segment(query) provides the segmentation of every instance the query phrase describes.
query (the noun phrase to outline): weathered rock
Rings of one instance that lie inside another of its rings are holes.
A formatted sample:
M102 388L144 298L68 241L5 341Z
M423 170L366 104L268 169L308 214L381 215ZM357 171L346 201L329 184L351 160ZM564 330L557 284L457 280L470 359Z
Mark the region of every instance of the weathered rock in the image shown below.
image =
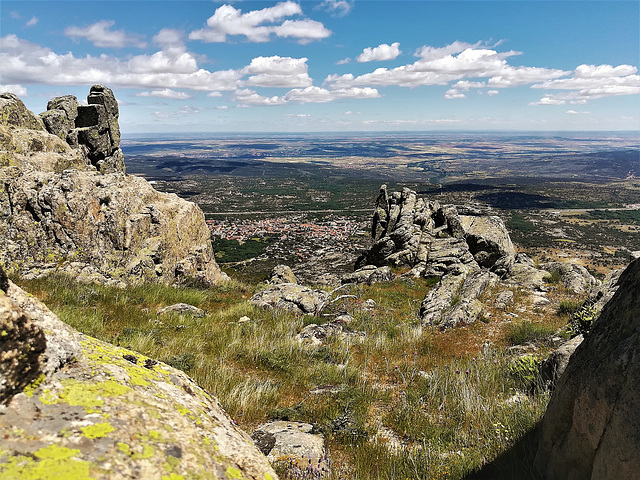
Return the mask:
M328 294L320 290L316 290L296 284L288 283L284 283L271 286L262 291L257 293L251 297L250 301L262 308L289 310L297 314L316 314L328 299Z
M26 108L21 99L12 93L0 93L0 125L13 126L33 130L44 130L44 125L41 119Z
M178 303L159 309L157 314L174 313L183 314L187 314L195 317L200 318L205 316L205 312L201 309L192 305L184 303Z
M541 265L541 268L551 273L557 272L560 276L560 283L566 288L577 294L585 294L590 292L595 285L596 287L599 283L588 271L585 267L575 264L559 262L550 262Z
M592 288L585 302L585 305L591 305L599 314L604 306L614 295L618 288L618 282L621 275L625 268L619 268L609 273L603 280L601 284Z
M383 282L392 281L397 277L388 266L378 267L372 265L368 265L361 268L352 273L348 274L342 276L341 281L342 284L353 283L359 284L364 283L371 285L378 282Z
M40 115L48 132L57 136L63 140L66 140L68 134L75 126L75 121L78 115L78 110L79 104L77 98L71 95L64 95L66 96L57 97L49 101L47 105L47 111Z
M150 478L208 478L217 479L240 478L259 480L277 479L277 475L247 435L238 429L224 412L217 401L196 385L183 372L133 352L75 333L79 353L72 364L67 360L53 373L44 371L20 393L10 396L5 405L0 406L0 478L118 478L127 479ZM25 314L8 297L19 297L28 310L32 321L46 334L47 350L58 331L49 329L54 321L63 325L54 315L15 286L10 285L9 296L0 295L0 312L7 304L18 320ZM41 324L41 313L50 317Z
M44 355L46 344L44 333L36 324L3 293L0 294L0 403L5 403L15 394L20 392L28 385L37 379L44 367L45 360Z
M406 188L399 192L388 193L384 184L377 199L371 229L373 244L370 250L361 256L356 263L357 270L365 265L384 266L409 266L415 276L457 274L477 269L478 265L492 269L497 266L497 273L504 275L513 261L514 249L504 224L498 217L489 215L488 211L450 205L441 206L438 202L432 202L418 197L415 192Z
M120 133L118 121L119 115L119 107L113 91L106 86L98 84L91 87L87 100L89 105L101 105L104 107L107 114L107 119L112 148L114 150L118 148L120 144Z
M3 185L0 189L0 235L6 239L5 248L0 254L1 259L15 271L32 277L51 272L51 268L40 268L54 263L57 271L74 275L82 264L93 267L95 279L100 275L109 280L134 284L146 281L158 281L169 283L190 277L211 285L227 277L216 265L209 239L209 232L201 210L194 204L183 200L174 195L157 192L146 180L119 173L101 175L95 172L67 170L59 174L53 172L25 171L14 177L0 169Z
M492 269L497 262L501 260L500 269L495 273L502 275L507 273L515 255L515 250L503 221L498 216L484 215L459 215L459 219L460 225L464 233L464 237L469 249L477 263L482 267Z
M285 265L276 265L271 272L270 277L267 283L271 284L290 283L298 283L297 279L291 268Z
M514 302L514 292L510 290L506 290L499 293L496 297L494 304L495 307L503 310Z
M568 364L570 357L584 339L582 335L579 335L561 344L557 349L553 351L540 367L540 381L543 386L552 390L554 389L560 376L564 373Z
M545 279L549 277L550 273L545 270L536 268L535 264L529 257L524 254L518 254L515 259L515 263L511 267L505 282L510 285L516 285L521 286L530 290L542 290L545 283Z
M637 349L640 342L640 260L634 260L620 276L618 290L604 308L600 316L594 323L589 334L572 355L565 371L559 380L541 424L541 434L535 464L545 479L602 479L635 478L640 470L640 393L640 356Z
M337 320L320 325L312 324L305 326L300 333L296 335L297 340L304 346L313 348L322 346L328 339L334 336L337 336L343 339L361 339L365 336L364 332L356 332L344 330L344 326L348 324L347 322Z
M313 425L297 422L276 421L262 425L252 434L253 438L264 438L266 434L273 437L274 441L272 447L267 455L267 459L272 463L281 462L285 464L289 474L298 474L298 478L328 478L329 470L323 436L319 434L312 434Z
M445 276L439 285L435 286L425 297L421 306L420 315L425 325L435 325L444 330L460 324L467 324L476 321L482 312L483 304L477 299L488 287L497 281L496 275L488 271L478 270L466 276L462 275L454 276Z

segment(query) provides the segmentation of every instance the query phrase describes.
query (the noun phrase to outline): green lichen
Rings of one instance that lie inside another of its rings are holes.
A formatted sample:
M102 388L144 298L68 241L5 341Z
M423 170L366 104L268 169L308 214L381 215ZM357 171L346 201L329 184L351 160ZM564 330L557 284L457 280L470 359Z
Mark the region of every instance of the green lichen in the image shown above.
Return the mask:
M62 379L63 391L57 394L46 389L39 398L43 404L57 404L64 403L74 406L80 406L84 407L87 413L99 413L98 407L104 406L104 398L121 396L132 390L130 388L115 381L109 380L90 384L72 379Z
M35 459L30 456L16 456L9 458L8 462L0 466L0 478L8 480L55 480L59 479L72 480L89 480L90 463L76 458L80 451L76 449L71 449L54 444L34 452Z
M131 449L129 445L125 443L121 442L118 442L117 445L118 450L126 454L127 455L131 455Z
M162 480L185 480L185 478L181 475L180 475L172 473L169 475L163 475L162 478L161 476Z
M100 423L98 424L90 425L86 427L81 428L82 435L90 439L101 438L106 436L115 430L111 424L107 423Z
M155 454L155 450L152 446L147 444L143 444L143 450L142 452L134 453L132 456L133 459L147 459L152 458Z
M241 480L245 478L244 477L239 469L236 468L231 466L228 466L225 472L225 475L230 479L237 479Z
M34 392L37 388L46 378L45 374L43 373L34 381L26 387L23 391L23 392L26 396L30 398L33 396ZM4 330L2 333L5 334Z

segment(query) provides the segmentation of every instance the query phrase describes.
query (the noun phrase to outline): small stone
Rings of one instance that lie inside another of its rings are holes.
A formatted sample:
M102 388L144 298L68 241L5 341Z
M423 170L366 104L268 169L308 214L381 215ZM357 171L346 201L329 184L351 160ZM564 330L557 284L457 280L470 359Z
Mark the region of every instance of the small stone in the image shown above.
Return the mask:
M250 321L251 320L250 317L247 316L243 316L239 318L238 323L245 323Z

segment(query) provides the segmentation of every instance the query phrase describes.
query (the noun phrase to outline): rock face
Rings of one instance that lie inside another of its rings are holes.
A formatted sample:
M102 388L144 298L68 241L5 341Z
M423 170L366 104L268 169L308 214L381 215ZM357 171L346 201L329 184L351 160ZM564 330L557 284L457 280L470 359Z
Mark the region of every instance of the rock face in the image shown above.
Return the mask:
M328 294L320 290L316 290L296 284L290 283L277 284L257 293L251 297L250 301L262 308L275 309L283 309L291 311L297 314L316 314L328 299Z
M211 285L226 277L215 262L203 213L195 204L182 200L175 195L159 193L144 179L125 175L119 143L118 114L117 104L110 89L98 85L91 88L88 107L78 106L74 96L59 97L49 102L48 108L44 123L56 135L28 128L33 124L19 99L10 95L0 117L10 119L0 126L0 158L8 159L4 164L0 162L0 236L5 242L0 258L11 270L28 277L36 277L56 270L89 281L117 284L157 281L168 283L190 277ZM84 144L82 138L93 135L85 132L96 132L102 146ZM97 112L97 126L77 126L92 123L90 116ZM74 128L64 133L73 122Z
M427 295L422 304L420 313L423 323L446 329L461 323L471 323L480 315L482 305L477 299L488 286L496 282L500 276L506 276L515 261L515 250L502 220L483 209L445 205L419 198L414 191L405 188L402 192L389 193L383 184L378 197L371 228L373 246L357 261L355 279L364 268L380 267L385 265L410 267L410 276L438 276L442 280Z
M541 268L551 273L558 273L560 277L560 283L566 288L578 294L585 294L590 292L595 286L599 285L599 281L592 276L585 267L575 264L556 262L541 264Z
M352 273L341 276L341 283L344 284L354 283L358 284L365 283L369 285L379 282L393 281L397 276L392 272L388 266L378 267L372 265L368 265L359 269Z
M196 385L182 372L133 352L78 334L62 323L43 305L11 283L7 295L0 291L0 317L5 331L9 331L13 342L26 337L36 339L44 333L46 346L42 353L39 341L32 343L32 353L21 360L2 354L0 364L4 401L0 410L0 478L119 478L126 479L149 478L241 478L257 480L278 479L275 473L247 435L234 426L217 401ZM67 345L68 356L62 361L59 351L52 351L52 346ZM46 365L53 365L52 358L56 358L56 370L47 370ZM32 372L20 379L15 374Z
M366 265L381 266L385 265L410 267L413 276L423 276L467 273L481 266L503 274L515 255L515 251L505 227L499 217L489 216L481 210L445 205L419 198L415 192L406 188L399 192L388 193L384 184L378 197L372 223L373 247L356 262L356 269Z
M636 478L640 469L640 393L640 313L640 260L634 260L620 276L617 292L606 305L587 336L571 357L564 373L560 378L542 422L541 436L536 457L536 465L546 479L591 479Z
M271 284L290 283L298 283L297 279L291 268L286 265L278 265L273 268L270 277L267 283Z
M270 423L259 426L252 436L261 446L263 451L271 463L282 463L290 476L294 478L308 478L319 479L328 478L329 470L323 436L311 433L313 428L310 424L297 422L281 421L275 421Z

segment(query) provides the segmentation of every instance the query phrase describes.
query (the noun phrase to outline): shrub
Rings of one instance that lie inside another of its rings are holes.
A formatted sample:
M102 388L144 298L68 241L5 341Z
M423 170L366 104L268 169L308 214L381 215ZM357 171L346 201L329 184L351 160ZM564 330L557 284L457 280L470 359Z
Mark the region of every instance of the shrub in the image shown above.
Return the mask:
M511 361L508 367L508 371L509 375L516 384L517 387L529 392L535 391L538 385L539 371L541 361L539 357L535 355L524 355Z
M550 284L557 284L559 283L561 278L561 274L558 270L550 272L550 275L545 276L543 279L544 282Z
M544 341L551 335L554 333L554 328L542 324L534 323L530 321L522 321L522 322L515 324L509 326L507 337L508 342L512 345L520 345L532 342Z
M597 311L595 307L589 304L573 314L566 328L568 333L571 338L581 334L586 335L588 334L597 315Z
M557 308L557 314L560 315L573 314L577 312L582 308L583 302L579 301L571 300L562 300Z

